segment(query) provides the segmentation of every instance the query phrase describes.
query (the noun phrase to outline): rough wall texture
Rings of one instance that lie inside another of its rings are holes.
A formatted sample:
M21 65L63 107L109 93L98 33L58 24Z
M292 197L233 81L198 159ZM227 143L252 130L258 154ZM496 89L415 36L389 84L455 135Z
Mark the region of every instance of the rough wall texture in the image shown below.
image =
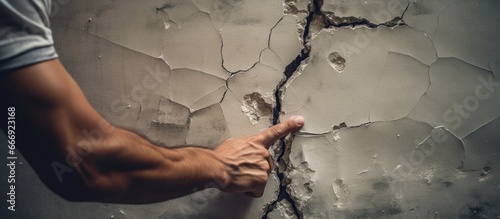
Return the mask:
M500 78L500 2L496 0L355 0L351 1L331 0L164 0L134 1L130 0L54 0L52 24L57 49L65 66L80 85L93 106L112 123L138 132L163 145L193 144L214 147L226 138L252 134L292 115L300 114L306 118L306 126L294 136L277 143L272 149L276 165L262 198L252 199L213 190L205 190L175 200L143 206L66 202L46 189L27 165L19 167L19 210L15 215L25 218L363 218L500 218Z

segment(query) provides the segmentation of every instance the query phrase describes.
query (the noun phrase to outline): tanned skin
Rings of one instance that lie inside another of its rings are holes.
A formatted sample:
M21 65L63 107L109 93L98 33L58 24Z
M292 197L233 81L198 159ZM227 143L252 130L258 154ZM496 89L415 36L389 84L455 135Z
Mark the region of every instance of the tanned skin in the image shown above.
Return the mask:
M302 117L295 116L258 134L241 138L229 139L214 149L189 146L174 148L158 147L135 133L111 125L90 105L79 87L67 72L58 59L53 59L0 75L0 93L2 110L7 113L7 107L16 107L16 146L34 169L42 181L51 189L64 198L71 201L91 201L121 203L148 203L161 201L185 195L207 187L215 187L225 192L242 193L255 197L262 197L272 163L268 149L275 141L300 128L304 122ZM102 130L104 126L106 130L98 141L90 141L81 130ZM68 167L55 171L54 164L61 164ZM1 117L3 124L7 124L6 115ZM2 125L3 132L7 134L6 125Z

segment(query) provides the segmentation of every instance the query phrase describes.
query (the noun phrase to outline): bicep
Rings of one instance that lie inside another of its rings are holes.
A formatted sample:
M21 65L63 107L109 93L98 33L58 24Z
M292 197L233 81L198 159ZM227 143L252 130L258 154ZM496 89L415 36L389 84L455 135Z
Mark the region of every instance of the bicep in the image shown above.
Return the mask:
M69 99L70 96L77 92L79 88L71 83L71 78L57 59L47 61L28 66L2 75L2 78L5 84L7 98L14 102L27 108L26 110L47 110L64 107Z
M1 76L5 84L5 92L2 92L5 96L8 102L16 106L27 118L32 126L40 131L45 131L50 132L46 134L61 136L68 135L75 129L91 128L96 125L98 121L102 119L98 113L91 107L78 86L57 59L29 66Z
M77 170L67 163L73 152L76 144L82 137L82 130L93 130L104 120L89 104L78 86L57 59L33 65L11 72L0 75L2 84L0 95L2 99L2 111L14 106L16 113L16 146L46 184L51 185L61 186L57 176L57 171L52 166L56 162L70 168ZM72 177L77 181L80 176L73 174L77 171L72 171L72 174L65 174L65 182L70 182ZM2 120L7 117L3 116Z

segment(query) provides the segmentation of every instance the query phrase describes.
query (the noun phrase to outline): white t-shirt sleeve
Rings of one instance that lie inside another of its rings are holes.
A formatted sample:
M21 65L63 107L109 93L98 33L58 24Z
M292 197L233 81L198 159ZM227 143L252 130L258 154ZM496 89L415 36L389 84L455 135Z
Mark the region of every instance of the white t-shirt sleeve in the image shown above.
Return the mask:
M57 58L58 56L53 45L52 33L50 28L49 17L51 4L50 0L0 0L0 72L6 72L41 62Z

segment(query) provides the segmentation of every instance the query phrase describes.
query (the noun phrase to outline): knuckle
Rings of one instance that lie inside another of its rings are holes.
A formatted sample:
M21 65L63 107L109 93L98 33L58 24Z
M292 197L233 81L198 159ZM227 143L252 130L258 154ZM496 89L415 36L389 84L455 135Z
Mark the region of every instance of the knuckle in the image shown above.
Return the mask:
M261 180L259 182L259 186L265 186L268 180L268 176L267 172L261 176Z
M252 136L250 139L250 141L255 142L263 142L261 141L265 140L265 136L259 134L259 135Z
M264 170L266 173L267 175L271 169L270 165L266 165L264 168Z
M260 167L261 165L261 169L265 171L267 174L267 171L269 171L271 167L270 168L270 163L266 160L262 162L261 161Z
M268 179L268 175L267 172L261 171L260 172L255 174L254 177L253 184L255 187L256 188L261 186L266 183Z
M269 132L270 131L272 136L275 137L280 137L281 135L281 134L277 128L275 127L277 126L273 126L269 128Z
M264 138L260 136L256 136L252 138L247 142L254 148L256 148L256 150L265 149L263 143L262 145L262 140L263 142Z
M270 156L271 156L269 151L267 150L262 150L262 152L261 152L263 157L266 159L270 158Z

